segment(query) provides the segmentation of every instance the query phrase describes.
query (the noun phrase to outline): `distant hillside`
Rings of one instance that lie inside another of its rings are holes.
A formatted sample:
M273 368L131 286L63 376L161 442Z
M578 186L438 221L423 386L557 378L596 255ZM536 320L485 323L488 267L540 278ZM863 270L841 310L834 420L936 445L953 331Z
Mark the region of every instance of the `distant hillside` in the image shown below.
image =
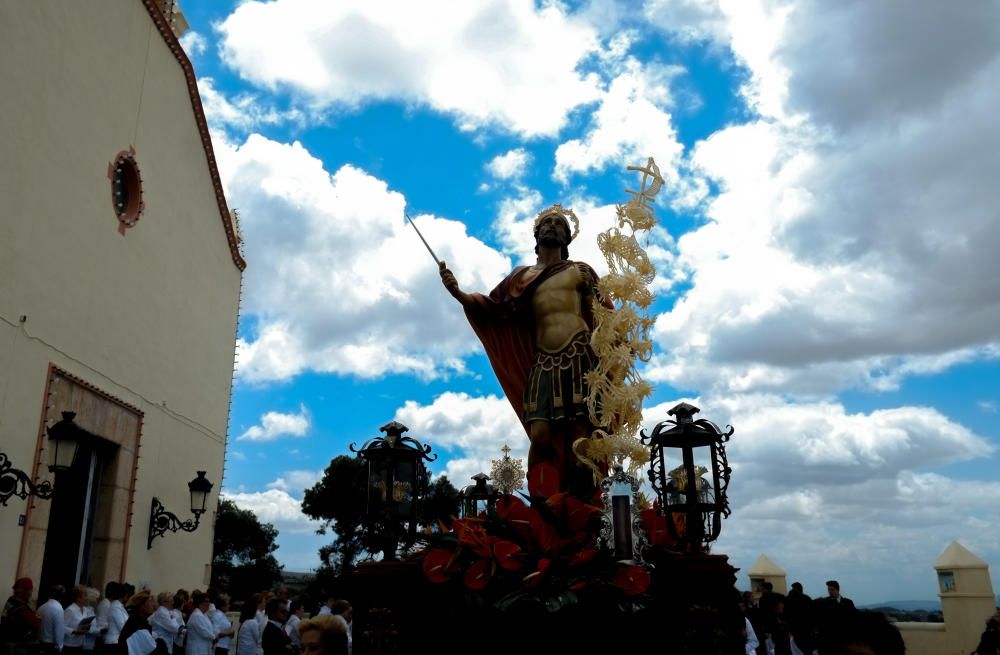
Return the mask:
M888 601L860 606L861 609L880 609L891 608L903 611L925 611L932 612L941 611L941 606L940 601L924 600L897 600L895 601Z

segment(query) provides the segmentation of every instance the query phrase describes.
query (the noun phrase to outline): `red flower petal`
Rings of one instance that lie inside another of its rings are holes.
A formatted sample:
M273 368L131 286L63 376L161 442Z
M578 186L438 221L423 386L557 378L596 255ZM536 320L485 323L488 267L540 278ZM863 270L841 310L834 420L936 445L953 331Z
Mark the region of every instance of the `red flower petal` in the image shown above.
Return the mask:
M499 566L504 569L509 570L518 570L523 566L524 560L526 555L518 545L511 541L503 540L495 543L493 547L494 555Z
M445 549L435 549L428 552L424 557L422 564L423 571L427 579L433 583L443 583L449 581L450 567L453 557L453 553Z
M533 509L516 499L513 500L517 501L504 506L501 516L510 522L514 528L518 530L525 539L530 539L537 526L545 522L537 510Z
M467 588L474 590L479 590L484 588L488 583L492 577L493 573L492 562L489 560L479 560L470 566L466 572L464 578L464 583Z

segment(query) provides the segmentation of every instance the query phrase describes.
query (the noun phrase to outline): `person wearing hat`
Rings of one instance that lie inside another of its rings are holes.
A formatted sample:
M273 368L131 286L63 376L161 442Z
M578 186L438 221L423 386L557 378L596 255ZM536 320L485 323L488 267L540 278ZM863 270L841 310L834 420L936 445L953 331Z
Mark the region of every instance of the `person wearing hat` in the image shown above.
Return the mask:
M31 578L25 577L16 580L13 586L13 593L4 606L0 620L0 625L2 629L0 640L6 643L29 642L37 640L41 627L41 619L29 604L33 591L33 583Z

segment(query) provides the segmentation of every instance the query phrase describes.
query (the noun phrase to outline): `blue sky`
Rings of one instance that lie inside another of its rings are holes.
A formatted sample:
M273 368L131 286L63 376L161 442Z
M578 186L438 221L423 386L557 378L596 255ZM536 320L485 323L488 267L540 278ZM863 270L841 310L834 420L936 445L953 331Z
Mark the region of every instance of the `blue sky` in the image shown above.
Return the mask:
M709 0L649 0L645 3L585 2L381 3L277 1L187 3L183 7L192 30L181 39L195 66L230 207L239 208L247 267L224 491L280 529L278 558L292 571L315 567L322 539L297 509L303 490L316 481L327 462L397 418L441 455L433 468L461 486L509 444L523 458L527 442L457 304L441 289L433 262L403 218L404 207L468 291L488 291L516 264L531 260L531 224L537 211L557 201L574 208L583 223L570 255L606 271L595 242L636 178L624 168L654 156L667 181L647 248L658 268L654 357L643 373L657 388L644 409L650 426L679 400L694 401L708 418L737 428L730 449L733 511L717 547L745 571L764 552L817 595L828 577L840 578L845 594L861 602L935 596L932 561L955 538L992 563L1000 560L997 417L1000 404L1000 267L994 262L1000 239L992 177L1000 164L1000 132L993 117L1000 73L996 7L967 5L942 17L933 3L714 2Z

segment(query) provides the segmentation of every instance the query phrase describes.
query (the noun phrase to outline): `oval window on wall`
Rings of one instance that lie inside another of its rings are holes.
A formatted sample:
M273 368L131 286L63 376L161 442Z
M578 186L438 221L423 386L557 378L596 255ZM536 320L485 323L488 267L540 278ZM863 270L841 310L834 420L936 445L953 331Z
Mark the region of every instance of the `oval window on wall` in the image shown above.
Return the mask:
M142 182L140 172L136 161L134 147L118 153L113 162L109 165L108 176L111 181L111 188L112 206L119 223L119 231L122 235L127 228L134 226L143 213L144 207L142 196Z

